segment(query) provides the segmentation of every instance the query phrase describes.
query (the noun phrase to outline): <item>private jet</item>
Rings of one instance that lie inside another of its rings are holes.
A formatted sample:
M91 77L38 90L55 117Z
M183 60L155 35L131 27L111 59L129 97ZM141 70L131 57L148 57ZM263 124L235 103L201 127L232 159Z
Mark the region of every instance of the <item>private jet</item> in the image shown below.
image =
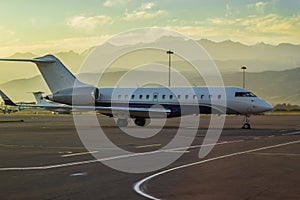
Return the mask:
M9 114L14 113L19 111L19 109L14 109L8 108L6 105L5 107L1 107L0 110L3 114Z
M0 61L10 61L31 62L36 64L44 79L52 93L46 96L47 100L68 105L74 109L85 109L90 108L102 114L117 118L117 125L121 127L126 127L130 118L134 119L134 123L138 126L145 126L147 119L153 116L158 117L165 117L169 118L195 114L194 104L190 109L186 109L185 112L181 112L181 106L188 107L191 103L196 101L201 114L231 114L244 115L245 119L242 128L246 129L250 129L249 117L253 114L257 114L272 110L274 108L263 99L258 97L252 92L240 87L209 86L203 87L198 86L190 87L160 87L116 88L98 88L92 85L81 82L69 71L59 59L52 55L45 56L31 59L4 58ZM194 90L193 94L186 92L190 89ZM226 107L222 107L224 101L226 101ZM226 91L222 94L220 91Z
M43 109L51 111L54 114L70 114L72 111L72 106L55 103L51 103L47 102L43 96L42 97L43 92L33 92L33 94L36 100L36 104L30 103L14 103L1 89L0 91L0 95L2 98L6 106L18 107L18 110L15 111L17 111L21 109L22 107L39 108L43 108Z

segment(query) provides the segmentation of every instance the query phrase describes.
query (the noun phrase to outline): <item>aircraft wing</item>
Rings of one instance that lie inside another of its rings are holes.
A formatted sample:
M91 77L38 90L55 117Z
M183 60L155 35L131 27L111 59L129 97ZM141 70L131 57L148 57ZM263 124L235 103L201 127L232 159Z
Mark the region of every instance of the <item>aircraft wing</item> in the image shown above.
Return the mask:
M163 116L168 115L172 112L171 111L170 109L158 108L154 108L134 107L126 107L116 106L112 107L100 106L72 106L73 110L79 111L84 110L97 111L102 114L130 114L131 116L142 117L149 117L150 112L151 114L151 116Z
M49 109L49 110L53 109L60 109L74 111L82 112L93 111L97 111L102 114L109 114L109 115L113 113L116 114L128 114L128 113L132 116L145 117L149 117L150 112L152 116L163 116L168 115L172 112L171 111L170 109L158 108L153 108L133 107L120 107L116 106L112 107L100 106L73 106L61 104L50 104L50 103L45 105L41 104L24 104L21 106L26 107L33 107Z

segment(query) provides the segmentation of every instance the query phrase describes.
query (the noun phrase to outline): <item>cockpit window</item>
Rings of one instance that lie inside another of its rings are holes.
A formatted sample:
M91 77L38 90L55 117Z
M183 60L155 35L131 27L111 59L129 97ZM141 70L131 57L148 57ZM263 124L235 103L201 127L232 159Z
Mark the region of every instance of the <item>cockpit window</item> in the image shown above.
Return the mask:
M235 95L235 97L256 97L256 95L251 92L236 92Z

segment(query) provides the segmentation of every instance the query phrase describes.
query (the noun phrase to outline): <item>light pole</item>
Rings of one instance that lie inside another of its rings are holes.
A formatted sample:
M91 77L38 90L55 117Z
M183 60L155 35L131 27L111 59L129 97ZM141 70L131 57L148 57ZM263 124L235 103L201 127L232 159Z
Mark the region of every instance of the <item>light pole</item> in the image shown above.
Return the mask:
M169 56L169 84L168 84L170 88L171 84L171 54L173 54L175 53L170 50L166 52Z
M245 73L245 72L247 68L246 66L242 66L241 68L243 71L243 88L245 88L245 80L246 82L245 78L246 80Z

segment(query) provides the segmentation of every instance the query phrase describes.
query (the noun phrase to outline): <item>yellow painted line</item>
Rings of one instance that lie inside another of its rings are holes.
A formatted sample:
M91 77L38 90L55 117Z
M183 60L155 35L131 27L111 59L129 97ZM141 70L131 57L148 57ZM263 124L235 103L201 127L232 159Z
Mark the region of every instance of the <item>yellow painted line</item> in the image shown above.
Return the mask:
M286 153L248 153L254 155L258 155L273 156L300 156L300 154L296 154Z
M174 153L188 153L191 151L186 151L172 150L167 150L163 152Z
M84 152L69 154L61 155L61 157L66 157L77 156L89 154L98 153L98 151L94 151L90 152Z
M141 148L154 147L161 146L161 144L151 144L147 145L139 146L134 147L137 149Z

